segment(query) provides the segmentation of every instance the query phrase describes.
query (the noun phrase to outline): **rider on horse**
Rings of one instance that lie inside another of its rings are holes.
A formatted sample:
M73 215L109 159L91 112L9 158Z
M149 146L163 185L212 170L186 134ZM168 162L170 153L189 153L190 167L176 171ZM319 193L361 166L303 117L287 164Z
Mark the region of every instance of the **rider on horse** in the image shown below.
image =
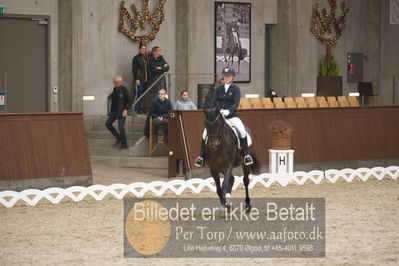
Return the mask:
M236 113L236 109L238 108L241 96L240 90L238 86L233 83L235 72L234 68L230 67L224 68L222 73L224 77L225 84L218 87L215 91L212 97L211 102L211 106L219 105L221 108L220 112L225 118L227 123L233 127L237 129L240 139L241 149L244 155L244 164L249 165L253 164L253 159L248 151L248 146L247 133L244 125ZM200 156L195 159L194 165L200 167L204 166L205 160L204 156L205 156L206 139L207 135L206 128L203 134L201 145L201 152Z

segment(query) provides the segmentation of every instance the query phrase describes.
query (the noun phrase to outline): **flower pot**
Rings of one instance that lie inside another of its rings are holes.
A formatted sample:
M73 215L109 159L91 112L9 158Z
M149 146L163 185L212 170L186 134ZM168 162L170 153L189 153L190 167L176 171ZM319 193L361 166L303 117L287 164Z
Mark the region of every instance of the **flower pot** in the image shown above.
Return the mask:
M291 148L291 132L293 131L272 131L272 149L279 150L287 150Z
M331 96L342 96L343 88L343 83L342 76L318 76L317 79L317 96L326 96L324 97Z

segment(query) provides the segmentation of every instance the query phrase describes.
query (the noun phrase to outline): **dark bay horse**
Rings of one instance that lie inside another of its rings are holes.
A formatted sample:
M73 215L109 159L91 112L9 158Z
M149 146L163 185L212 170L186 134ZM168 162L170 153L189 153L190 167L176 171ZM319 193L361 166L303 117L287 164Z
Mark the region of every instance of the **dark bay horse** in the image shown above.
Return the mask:
M246 197L245 200L245 209L247 212L251 210L250 200L248 188L249 182L249 173L258 174L260 167L259 162L251 146L249 147L249 151L253 159L254 163L249 166L244 165L241 151L238 147L238 141L233 130L230 127L225 121L224 117L220 113L220 107L204 109L205 117L205 126L207 130L208 137L205 154L205 159L210 169L211 174L215 182L217 189L217 193L220 199L221 205L221 210L225 210L232 207L230 199L231 195L232 187L234 183L234 177L232 173L233 168L240 165L242 167L244 176L243 181L245 188ZM220 174L224 174L224 179L222 185L220 179Z

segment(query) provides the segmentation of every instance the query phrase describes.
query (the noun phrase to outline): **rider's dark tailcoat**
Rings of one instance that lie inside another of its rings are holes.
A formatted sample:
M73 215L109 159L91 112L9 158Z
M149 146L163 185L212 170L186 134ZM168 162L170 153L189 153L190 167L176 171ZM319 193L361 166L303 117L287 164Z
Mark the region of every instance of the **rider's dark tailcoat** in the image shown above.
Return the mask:
M219 105L222 109L229 110L230 114L225 118L229 119L233 117L238 117L236 111L239 105L241 96L240 90L238 86L233 83L230 86L226 93L224 85L219 86L215 91L212 98L211 103L214 106Z

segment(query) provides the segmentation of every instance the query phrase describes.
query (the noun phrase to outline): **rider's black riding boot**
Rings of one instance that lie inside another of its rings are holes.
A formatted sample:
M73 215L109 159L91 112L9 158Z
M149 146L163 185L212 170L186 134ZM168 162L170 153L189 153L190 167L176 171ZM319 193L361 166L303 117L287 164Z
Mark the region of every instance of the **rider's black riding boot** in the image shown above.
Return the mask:
M249 165L253 164L253 160L251 156L248 151L248 146L247 137L245 137L240 139L241 147L242 151L244 155L244 163L245 165Z
M204 166L205 162L205 149L206 145L205 144L205 140L202 139L201 142L201 147L200 156L195 159L194 165L198 167L200 167Z

